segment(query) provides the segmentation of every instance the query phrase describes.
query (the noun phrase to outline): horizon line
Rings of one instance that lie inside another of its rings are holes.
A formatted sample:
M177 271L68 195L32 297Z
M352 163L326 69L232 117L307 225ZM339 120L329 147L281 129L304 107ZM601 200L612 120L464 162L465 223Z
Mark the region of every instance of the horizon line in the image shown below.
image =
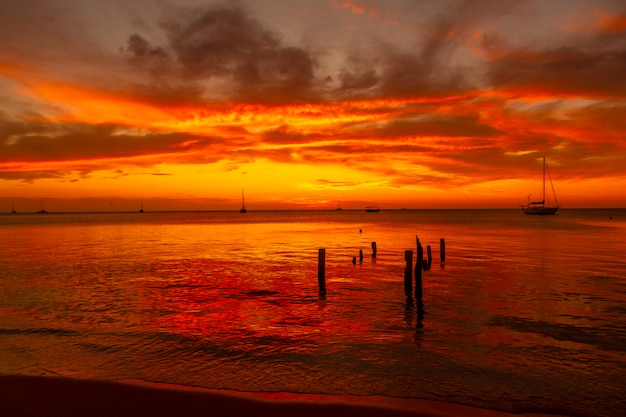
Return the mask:
M61 211L54 211L46 210L46 213L40 213L36 211L18 211L14 212L8 211L4 211L0 212L1 215L9 214L13 215L18 214L98 214L113 213L126 214L135 213L139 214L152 213L238 213L240 209L196 209L148 210L144 209L144 211L134 210L95 210L91 211L83 210L71 211L67 210ZM503 207L499 208L462 208L391 208L385 209L381 208L379 212L388 211L392 211L396 212L405 211L456 211L503 210L518 211L520 208ZM325 208L323 209L303 208L278 209L248 209L248 212L352 212L366 213L366 209L344 209L340 210ZM560 207L560 210L626 210L626 207L572 207L566 208ZM377 215L372 212L372 216Z

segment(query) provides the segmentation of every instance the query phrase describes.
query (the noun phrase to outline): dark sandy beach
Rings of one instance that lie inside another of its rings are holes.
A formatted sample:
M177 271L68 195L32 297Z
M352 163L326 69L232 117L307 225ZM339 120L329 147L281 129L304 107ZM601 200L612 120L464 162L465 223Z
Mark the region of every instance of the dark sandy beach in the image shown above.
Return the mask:
M189 417L194 416L244 417L317 416L332 417L337 416L434 417L454 417L458 416L481 417L506 417L512 414L442 402L374 396L367 397L280 393L247 393L232 391L216 390L132 381L113 382L107 381L92 381L55 377L43 377L0 375L0 417L14 417L21 416L38 417L165 416Z

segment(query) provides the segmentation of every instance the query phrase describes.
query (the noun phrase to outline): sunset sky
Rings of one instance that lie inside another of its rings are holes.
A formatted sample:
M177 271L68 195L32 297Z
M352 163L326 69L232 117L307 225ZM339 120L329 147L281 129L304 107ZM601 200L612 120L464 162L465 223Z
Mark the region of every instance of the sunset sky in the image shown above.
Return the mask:
M372 205L386 208L514 208L541 194L541 160L545 154L561 207L626 207L626 3L622 0L495 0L491 1L349 0L250 0L228 1L170 0L39 0L0 1L0 211L38 211L42 198L48 211L137 210L142 199L147 210L238 210L243 188L248 209L354 209Z

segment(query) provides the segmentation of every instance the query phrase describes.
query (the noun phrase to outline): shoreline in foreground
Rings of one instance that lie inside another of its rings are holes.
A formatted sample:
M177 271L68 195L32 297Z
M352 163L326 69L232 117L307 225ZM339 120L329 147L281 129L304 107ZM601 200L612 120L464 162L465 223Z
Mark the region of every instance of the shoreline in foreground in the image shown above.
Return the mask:
M48 377L13 375L0 375L0 417L16 417L20 416L39 417L157 416L188 417L212 416L231 417L283 417L299 416L348 417L352 416L367 417L381 416L390 417L480 417L547 416L546 414L514 414L437 401L376 396L340 396L319 394L269 393L208 389L140 381L112 381L82 380L60 377Z

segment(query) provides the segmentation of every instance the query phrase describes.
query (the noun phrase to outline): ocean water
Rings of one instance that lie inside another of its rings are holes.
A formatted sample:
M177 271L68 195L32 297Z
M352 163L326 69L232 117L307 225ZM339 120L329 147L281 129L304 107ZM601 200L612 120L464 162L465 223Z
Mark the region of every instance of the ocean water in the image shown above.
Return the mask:
M538 412L579 416L622 416L626 407L626 210L561 210L557 216L525 216L518 210L402 210L367 213L359 211L312 211L224 212L0 214L0 374L55 375L88 379L132 379L235 390L394 396L440 400L512 412ZM430 244L433 258L431 270L423 272L424 315L418 314L417 302L404 296L404 250L415 250L417 235L425 249ZM318 295L317 269L319 248L326 248L326 297ZM440 263L440 238L446 239L446 262ZM377 256L373 259L371 242L376 242Z

